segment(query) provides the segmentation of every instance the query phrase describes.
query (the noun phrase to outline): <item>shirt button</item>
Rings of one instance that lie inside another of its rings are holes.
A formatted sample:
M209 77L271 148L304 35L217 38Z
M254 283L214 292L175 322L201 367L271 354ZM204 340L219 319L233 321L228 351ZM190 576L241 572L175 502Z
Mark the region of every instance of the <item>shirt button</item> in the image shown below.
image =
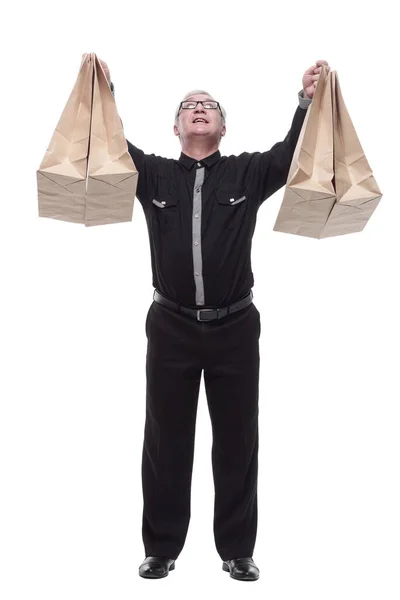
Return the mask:
M198 241L195 241L194 244L195 245L197 246L199 243Z
M200 188L197 188L196 191L196 193L199 193L200 192Z
M200 161L199 163L198 161L197 166L199 166L200 168L201 164Z
M195 214L194 217L197 218L199 217L199 214Z
M194 274L197 276L199 276L199 273L197 272Z

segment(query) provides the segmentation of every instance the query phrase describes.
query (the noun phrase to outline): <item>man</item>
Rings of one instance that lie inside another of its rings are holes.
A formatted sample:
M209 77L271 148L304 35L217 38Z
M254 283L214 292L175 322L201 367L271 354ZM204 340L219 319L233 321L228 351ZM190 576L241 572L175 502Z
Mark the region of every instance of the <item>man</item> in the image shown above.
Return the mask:
M218 148L222 137L226 135L225 111L218 102L202 89L190 92L179 105L175 117L174 132L179 138L182 150L178 160L146 154L128 141L128 149L139 173L137 197L143 208L149 233L154 293L145 326L148 341L146 363L146 415L142 462L142 479L144 503L142 529L146 558L138 569L143 578L167 577L184 545L190 518L190 499L197 405L202 370L213 432L212 463L215 491L213 528L216 547L223 562L223 568L232 578L249 581L258 579L259 571L252 558L257 526L258 404L260 313L252 302L253 274L251 270L250 251L258 209L267 198L285 185L294 151L308 106L311 102L323 63L329 67L327 62L320 60L305 72L291 128L284 140L265 152L243 153L238 156L221 156ZM113 92L108 66L101 61Z

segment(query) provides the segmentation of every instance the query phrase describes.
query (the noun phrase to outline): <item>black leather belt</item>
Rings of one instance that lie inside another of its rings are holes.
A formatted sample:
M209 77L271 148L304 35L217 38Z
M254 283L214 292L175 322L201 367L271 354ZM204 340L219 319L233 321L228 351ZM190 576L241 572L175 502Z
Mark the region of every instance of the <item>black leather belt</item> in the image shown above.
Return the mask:
M160 294L157 290L155 290L153 296L154 301L167 306L179 312L180 311L199 321L208 321L222 318L227 315L242 309L252 303L253 297L253 292L251 291L242 299L226 307L211 309L192 309L169 299Z

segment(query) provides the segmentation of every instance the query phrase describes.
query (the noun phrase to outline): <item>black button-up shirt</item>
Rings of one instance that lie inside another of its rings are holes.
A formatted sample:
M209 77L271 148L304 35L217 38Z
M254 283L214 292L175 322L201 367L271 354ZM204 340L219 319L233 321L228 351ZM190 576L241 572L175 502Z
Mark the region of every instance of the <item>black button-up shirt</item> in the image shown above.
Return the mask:
M149 236L154 287L163 295L181 304L194 308L209 308L226 306L244 297L255 284L251 267L251 246L258 210L262 202L286 184L289 170L295 148L307 110L300 105L296 109L290 130L283 141L277 143L267 152L243 153L239 155L223 156L218 151L198 161L182 153L178 160L146 154L128 141L128 148L139 174L136 195L144 210Z

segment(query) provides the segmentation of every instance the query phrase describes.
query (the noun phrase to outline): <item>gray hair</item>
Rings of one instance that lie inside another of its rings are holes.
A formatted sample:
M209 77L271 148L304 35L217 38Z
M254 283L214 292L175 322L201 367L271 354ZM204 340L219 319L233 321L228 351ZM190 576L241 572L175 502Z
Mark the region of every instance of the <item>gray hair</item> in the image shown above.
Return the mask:
M182 101L191 96L197 94L204 94L209 96L210 98L214 99L209 93L203 90L191 90L191 91L187 93L184 97ZM224 108L220 105L222 115L221 116L222 125L225 125L226 119L226 112ZM179 110L180 106L179 105L176 109L175 114L175 125L178 126L179 114Z

